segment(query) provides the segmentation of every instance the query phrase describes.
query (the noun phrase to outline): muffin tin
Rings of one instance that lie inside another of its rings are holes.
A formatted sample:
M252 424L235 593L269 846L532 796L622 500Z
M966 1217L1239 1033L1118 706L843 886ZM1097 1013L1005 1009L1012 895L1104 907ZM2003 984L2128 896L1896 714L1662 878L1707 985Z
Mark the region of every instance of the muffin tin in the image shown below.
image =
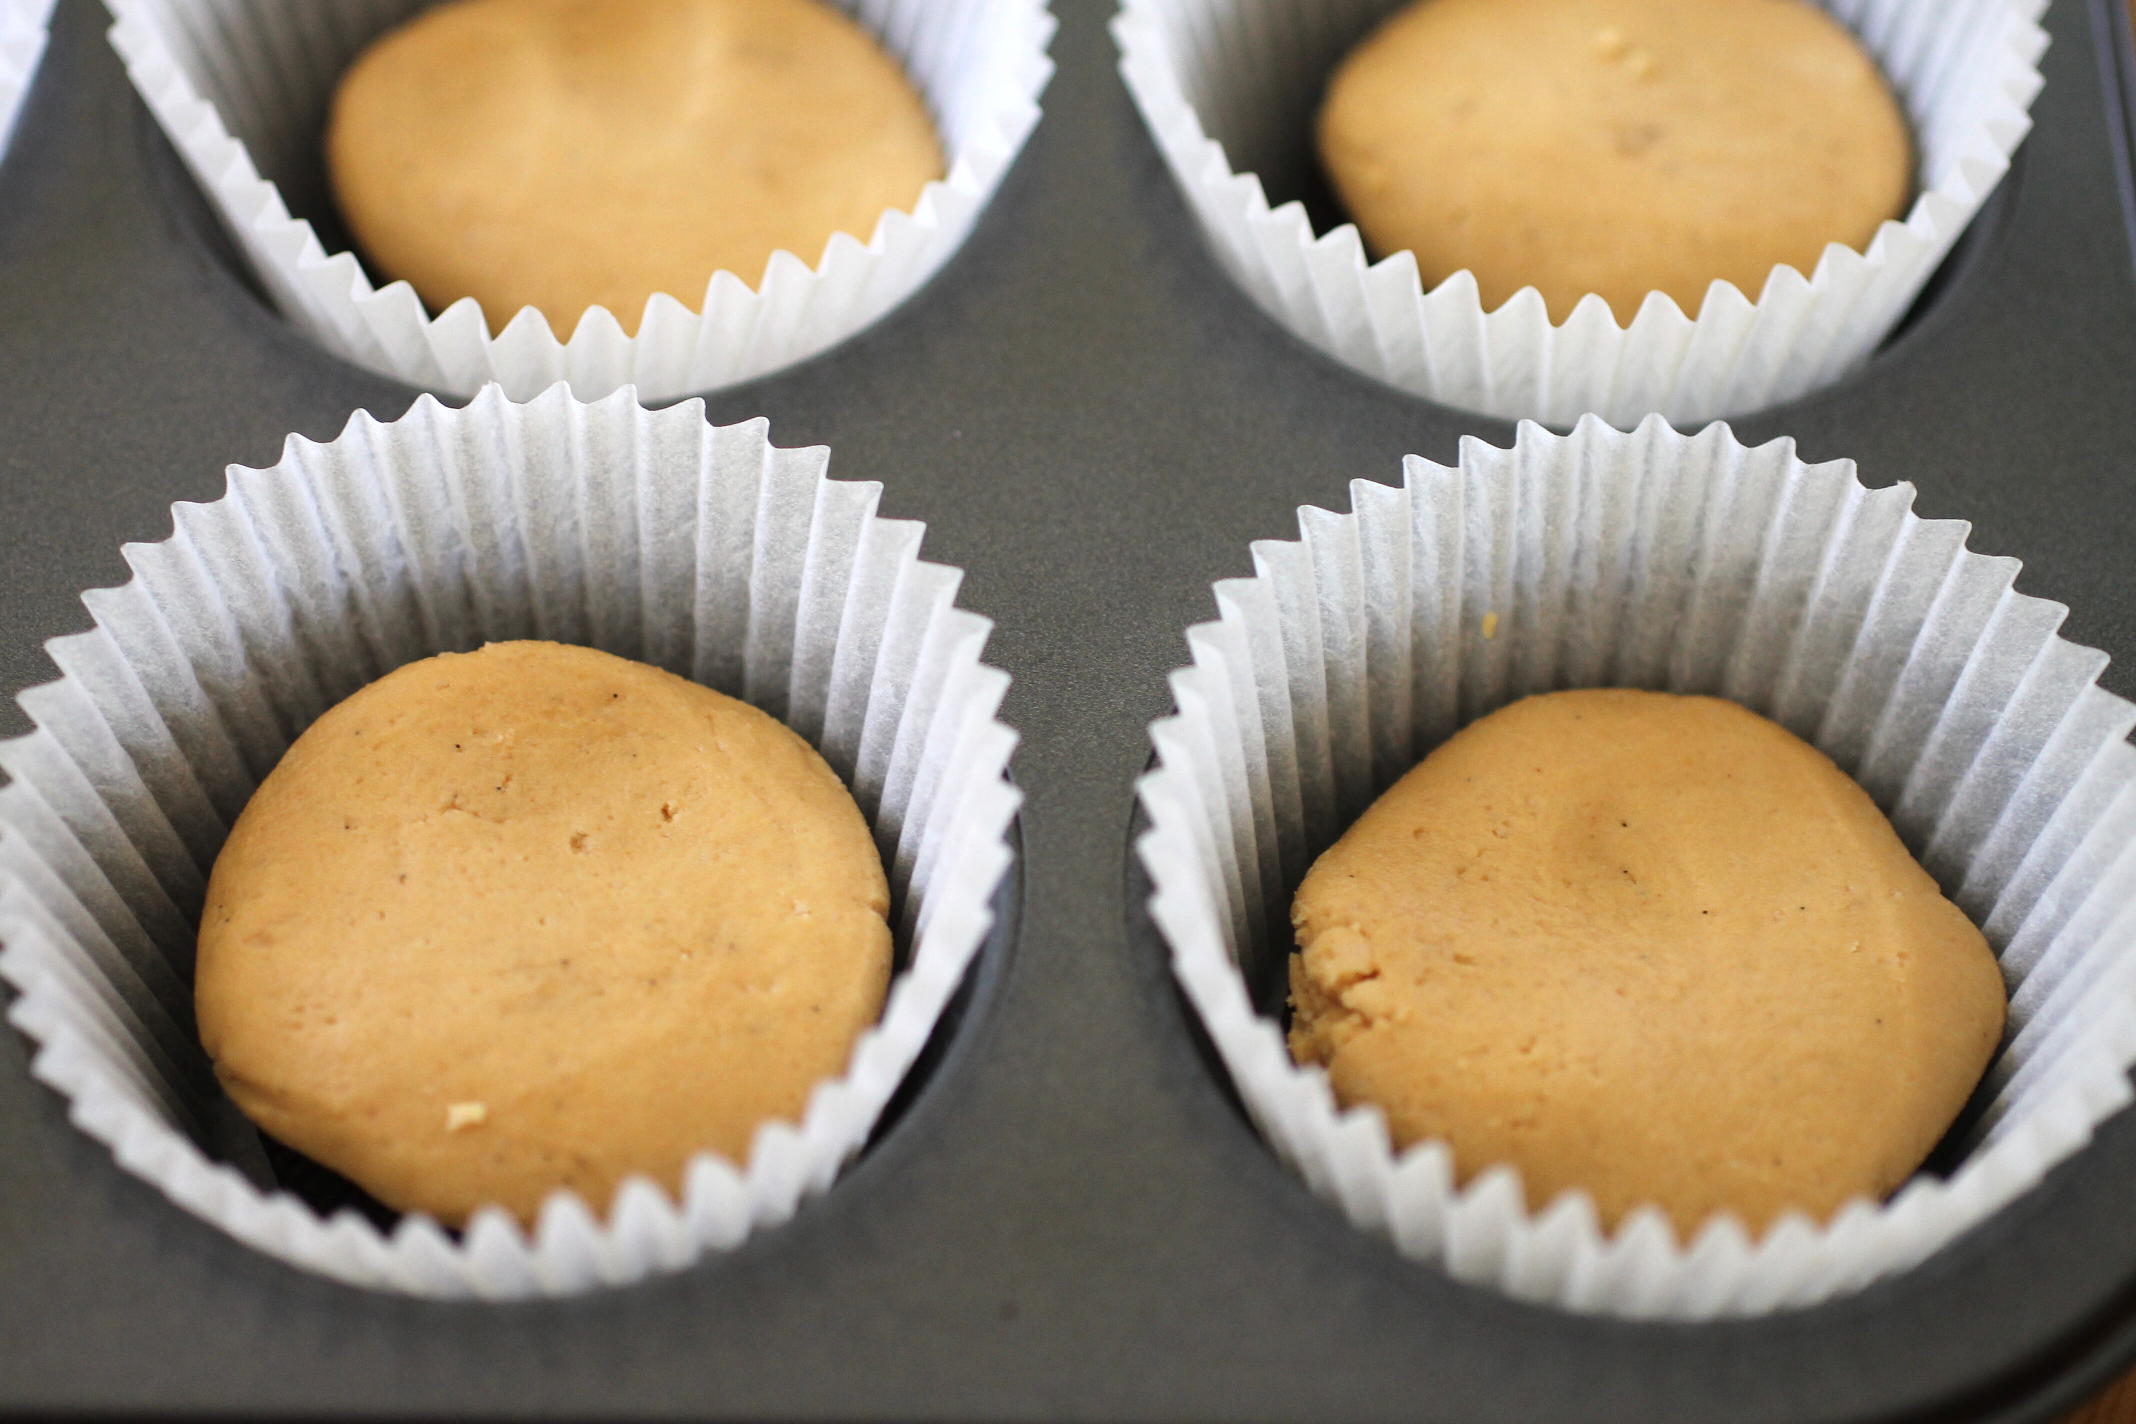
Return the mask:
M1133 785L1213 580L1248 572L1251 540L1292 535L1296 506L1346 507L1348 480L1397 481L1404 453L1449 463L1463 434L1506 444L1512 431L1382 389L1310 351L1253 309L1207 253L1116 77L1103 0L1061 0L1046 118L962 253L882 325L804 366L710 400L716 422L767 416L778 444L829 444L833 477L884 481L883 513L928 522L927 554L967 570L958 602L997 620L987 657L1016 678L1002 715L1021 732L1022 856L997 934L923 1084L838 1187L787 1224L672 1278L560 1302L456 1306L367 1293L291 1271L218 1234L120 1170L28 1073L28 1043L0 1038L0 1412L943 1419L1920 1420L2053 1418L2136 1353L2136 1115L2125 1111L2036 1190L1919 1268L1814 1310L1702 1327L1634 1324L1533 1309L1403 1260L1314 1199L1252 1132L1180 1006L1131 856ZM217 497L226 464L271 465L287 433L331 439L355 408L392 420L416 395L323 354L262 302L124 78L94 0L64 0L0 178L0 383L10 402L0 480L0 686L17 691L54 675L42 641L87 626L77 593L124 580L120 544L166 534L171 502ZM1912 480L1924 516L1973 520L1973 548L2026 560L2019 588L2069 605L2065 635L2116 656L2103 684L2136 693L2136 621L2124 589L2136 515L2126 491L2126 373L2136 368L2125 17L2115 0L2055 0L2034 130L2013 171L1902 332L1855 378L1809 399L1733 423L1746 443L1793 435L1806 459L1857 458L1870 485Z

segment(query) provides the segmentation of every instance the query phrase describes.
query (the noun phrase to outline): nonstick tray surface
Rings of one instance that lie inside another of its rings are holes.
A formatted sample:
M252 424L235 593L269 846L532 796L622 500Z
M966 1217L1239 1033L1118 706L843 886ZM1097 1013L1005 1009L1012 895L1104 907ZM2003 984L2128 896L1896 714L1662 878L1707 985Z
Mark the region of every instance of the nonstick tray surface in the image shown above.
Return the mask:
M2136 1349L2136 1114L2124 1112L2037 1190L1915 1271L1812 1311L1713 1326L1646 1325L1560 1314L1460 1285L1348 1227L1262 1146L1193 1037L1132 868L1133 789L1189 625L1213 616L1211 581L1250 572L1250 541L1293 536L1299 504L1347 508L1349 479L1396 481L1404 453L1450 462L1465 434L1504 444L1512 430L1395 393L1328 362L1266 320L1213 264L1116 76L1105 0L1059 0L1046 119L962 254L899 313L822 358L707 401L716 422L767 416L781 445L829 444L834 476L884 482L883 512L928 522L926 554L968 570L960 601L998 621L988 656L1016 679L1003 716L1021 731L1022 859L961 1017L905 1111L831 1193L784 1226L673 1278L557 1303L435 1304L348 1289L286 1269L206 1227L118 1168L28 1073L28 1042L0 1032L0 1413L778 1419L1660 1421L2043 1419L2076 1402ZM125 580L120 545L168 535L172 501L217 498L226 464L272 464L287 433L331 439L356 408L394 419L417 394L323 354L261 301L124 77L94 0L61 0L49 53L0 173L0 691L52 678L43 641L88 626L78 593ZM2136 695L2135 504L2130 495L2136 329L2119 17L2109 1L2055 0L2035 128L2013 171L1904 332L1840 388L1733 423L1747 441L1793 436L1807 459L1856 458L1869 484L1913 481L1923 515L1972 520L1974 549L2023 559L2020 589L2068 604L2067 635L2112 654L2106 686ZM9 702L0 734L27 727Z

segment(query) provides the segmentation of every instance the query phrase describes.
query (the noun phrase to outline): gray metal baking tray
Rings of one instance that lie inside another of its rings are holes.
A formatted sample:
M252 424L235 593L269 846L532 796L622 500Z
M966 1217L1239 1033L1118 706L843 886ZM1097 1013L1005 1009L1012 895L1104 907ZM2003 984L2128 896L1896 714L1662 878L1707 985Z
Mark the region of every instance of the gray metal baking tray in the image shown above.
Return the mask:
M671 1279L558 1303L468 1307L372 1295L301 1275L222 1237L117 1168L28 1074L28 1044L0 1033L0 1414L1034 1420L1835 1421L2051 1417L2136 1351L2136 1114L2124 1113L2033 1193L1917 1270L1820 1309L1731 1325L1655 1326L1561 1315L1460 1285L1349 1229L1259 1143L1193 1039L1131 868L1132 789L1188 625L1212 615L1211 581L1248 572L1251 539L1290 536L1298 504L1345 507L1350 478L1395 480L1405 452L1448 461L1464 433L1504 442L1511 430L1388 391L1317 356L1256 312L1207 255L1115 75L1104 0L1063 0L1046 120L961 256L901 311L833 353L708 402L715 421L768 416L780 444L829 443L834 475L884 481L884 513L926 520L929 554L968 570L961 600L999 622L988 656L1016 678L1004 715L1021 730L1022 854L1013 906L926 1081L853 1172L790 1224ZM286 433L331 438L355 408L395 418L415 395L317 351L254 292L122 75L94 0L62 0L48 57L0 173L0 691L49 679L43 640L88 626L77 593L124 580L119 545L168 534L171 502L219 496L226 463L271 464ZM2114 654L2106 685L2136 694L2135 499L2136 266L2119 0L2056 0L2035 129L2010 177L1906 329L1855 379L1735 425L1747 440L1793 435L1808 459L1857 458L1869 483L1915 482L1922 514L1973 520L1975 548L2025 560L2019 588L2069 605L2068 635Z

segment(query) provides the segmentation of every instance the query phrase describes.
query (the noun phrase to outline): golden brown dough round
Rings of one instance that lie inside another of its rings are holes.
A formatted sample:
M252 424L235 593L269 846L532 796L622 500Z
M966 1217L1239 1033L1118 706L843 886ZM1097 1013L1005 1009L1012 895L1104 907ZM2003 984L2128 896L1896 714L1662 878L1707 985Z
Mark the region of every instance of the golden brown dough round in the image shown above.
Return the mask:
M1469 268L1490 310L1532 284L1561 321L1585 293L1599 293L1627 323L1650 291L1662 291L1695 316L1712 281L1726 279L1755 300L1776 264L1811 274L1829 242L1863 249L1884 220L1899 217L1911 186L1911 147L1906 119L1874 63L1843 26L1804 0L1418 0L1379 27L1342 62L1329 87L1317 130L1323 166L1375 255L1413 249L1426 287Z
M1722 699L1594 689L1528 698L1469 725L1389 789L1312 868L1295 898L1291 1049L1298 1061L1326 1064L1339 1099L1380 1105L1397 1144L1447 1139L1464 1180L1499 1162L1519 1168L1532 1209L1570 1188L1586 1188L1607 1224L1654 1202L1686 1237L1715 1212L1731 1211L1756 1230L1791 1208L1823 1220L1851 1197L1887 1195L1910 1175L1966 1102L1998 1043L2006 1008L2001 976L1984 938L1913 860L1868 795L1818 751L1775 724Z
M449 0L372 43L341 79L326 132L329 168L339 205L359 247L384 276L408 280L432 311L474 296L495 331L529 305L566 336L586 308L599 304L634 331L648 296L663 292L698 310L714 271L729 270L754 285L775 249L815 264L834 231L867 241L887 208L912 209L926 183L942 175L941 149L922 99L894 60L860 27L819 0Z
M601 1211L624 1176L641 1172L677 1192L687 1158L708 1149L743 1162L760 1122L799 1119L814 1083L844 1072L854 1040L879 1014L890 968L886 880L867 825L837 776L799 736L759 710L663 671L585 648L515 641L408 664L333 707L297 740L247 804L213 870L199 939L196 994L200 1036L233 1100L266 1132L352 1179L388 1205L456 1222L488 1203L530 1220L549 1191L569 1187Z

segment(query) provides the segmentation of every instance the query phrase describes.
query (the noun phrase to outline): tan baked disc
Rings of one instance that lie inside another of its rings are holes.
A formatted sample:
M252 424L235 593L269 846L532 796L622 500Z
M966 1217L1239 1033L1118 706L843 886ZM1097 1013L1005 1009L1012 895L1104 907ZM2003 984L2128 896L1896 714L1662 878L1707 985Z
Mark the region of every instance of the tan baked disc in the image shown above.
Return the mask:
M1574 1187L1590 1192L1606 1225L1643 1203L1656 1203L1687 1238L1713 1213L1730 1210L1755 1230L1791 1208L1823 1220L1852 1197L1884 1197L1910 1175L1963 1107L1999 1041L2006 1005L2000 972L1981 934L1918 867L1867 794L1819 752L1773 723L1721 699L1600 689L1527 698L1468 726L1393 785L1310 870L1294 901L1292 1054L1326 1066L1341 1102L1379 1104L1397 1145L1445 1138L1464 1180L1500 1162L1519 1168L1532 1210Z
M454 0L425 11L369 46L341 79L325 143L336 198L359 248L385 277L407 279L433 312L471 295L496 330L529 305L567 336L586 307L601 305L633 331L651 294L666 293L695 311L719 269L755 285L773 251L788 250L813 266L835 231L868 241L887 208L912 209L926 183L943 175L941 149L922 99L899 67L860 26L817 0Z
M600 1212L625 1176L640 1172L678 1193L686 1159L707 1149L744 1162L759 1123L800 1118L813 1085L844 1072L855 1039L879 1014L890 968L886 880L865 821L835 774L802 738L759 710L663 671L585 648L515 641L406 665L333 707L297 740L247 804L212 872L199 941L196 997L200 1036L232 1098L266 1132L362 1185L384 1203L456 1223L492 1202L529 1221L552 1189L569 1187Z
M1629 322L1649 292L1662 291L1695 316L1714 280L1727 280L1755 300L1779 263L1810 275L1829 243L1865 248L1882 222L1899 216L1911 189L1911 146L1906 119L1873 62L1843 26L1805 0L1418 0L1386 21L1345 59L1333 77L1317 127L1322 160L1333 185L1375 255L1413 249L1427 288L1464 269L1473 270L1488 310L1533 284L1559 321L1589 292L1606 298L1619 322Z

